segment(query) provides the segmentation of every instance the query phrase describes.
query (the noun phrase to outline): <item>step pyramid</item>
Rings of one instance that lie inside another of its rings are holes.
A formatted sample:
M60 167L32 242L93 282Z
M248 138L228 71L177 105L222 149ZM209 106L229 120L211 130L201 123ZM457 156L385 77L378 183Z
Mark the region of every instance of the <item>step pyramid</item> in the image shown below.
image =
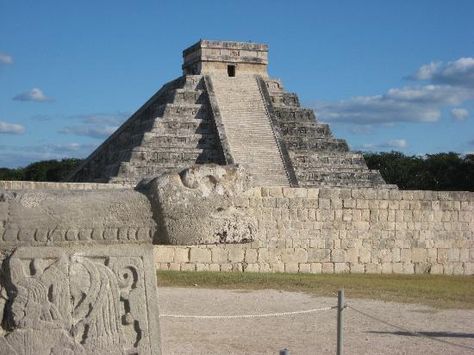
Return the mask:
M334 138L328 125L318 122L312 109L300 107L297 95L286 91L280 81L270 78L267 73L268 47L263 44L202 40L184 51L183 76L166 84L85 160L67 180L79 182L106 182L135 185L144 179L149 179L166 172L177 171L196 164L241 164L252 176L256 186L334 186L374 187L386 184L378 171L369 170L361 154L351 152L345 140Z

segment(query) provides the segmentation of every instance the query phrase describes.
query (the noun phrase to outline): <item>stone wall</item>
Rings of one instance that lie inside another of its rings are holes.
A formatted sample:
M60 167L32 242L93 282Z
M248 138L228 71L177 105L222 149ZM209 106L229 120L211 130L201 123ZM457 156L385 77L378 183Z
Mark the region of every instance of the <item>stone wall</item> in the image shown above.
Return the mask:
M128 185L119 184L101 183L75 183L53 182L22 181L0 181L0 190L44 190L42 189L51 190L88 190L111 189L121 189L129 187Z
M258 220L258 232L253 242L244 244L185 246L155 246L155 262L158 269L262 272L355 273L391 273L474 274L474 192L401 191L393 189L316 189L275 187L271 188L257 188L246 192L245 196L234 199L235 207L248 207Z
M59 245L77 243L90 244L125 243L129 244L134 243L152 242L155 238L156 224L153 218L152 209L148 198L144 195L131 189L116 189L112 190L87 190L83 191L45 190L0 191L0 249L21 246L38 246Z

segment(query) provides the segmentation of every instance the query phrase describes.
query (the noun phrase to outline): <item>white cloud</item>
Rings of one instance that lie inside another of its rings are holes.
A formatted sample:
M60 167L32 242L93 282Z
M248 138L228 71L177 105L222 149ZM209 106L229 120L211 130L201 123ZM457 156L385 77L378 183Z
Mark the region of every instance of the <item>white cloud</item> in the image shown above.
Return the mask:
M0 64L13 64L13 60L12 56L9 55L5 53L1 53L0 51Z
M435 62L420 67L416 73L409 78L416 80L429 80L428 84L389 89L386 93L379 95L355 97L337 102L324 102L315 105L318 115L323 121L338 122L344 122L357 125L386 124L401 122L436 122L441 118L442 110L447 106L455 106L474 99L474 58L463 58L447 63Z
M469 111L463 108L453 108L451 111L451 115L454 119L458 121L462 121L466 120L469 116Z
M100 113L81 115L74 116L74 118L80 118L84 123L88 124L111 125L115 126L120 124L126 120L131 114L124 112L120 112L116 113Z
M70 127L66 127L60 130L60 133L76 135L81 136L86 136L96 138L105 138L111 135L119 126L107 126L99 127L77 126L72 126Z
M470 57L465 57L457 60L445 63L441 62L431 63L420 67L415 74L410 77L411 79L418 80L428 80L435 84L439 84L455 86L460 86L474 88L474 58Z
M385 142L380 143L364 144L360 147L363 150L367 150L386 149L403 149L408 147L408 142L404 139L393 139Z
M21 93L12 98L14 99L12 100L19 101L27 101L40 102L44 102L53 101L53 99L45 95L41 89L37 88L34 88L29 91Z
M129 115L128 113L121 112L109 114L105 113L70 116L73 119L80 120L82 124L68 126L59 130L60 133L97 138L106 138L116 131L120 125Z
M25 127L19 124L10 123L2 121L0 121L0 134L23 134L25 131Z
M409 77L410 78L414 80L430 80L434 72L435 72L439 69L442 64L441 62L432 62L430 63L422 66L417 70L415 74Z

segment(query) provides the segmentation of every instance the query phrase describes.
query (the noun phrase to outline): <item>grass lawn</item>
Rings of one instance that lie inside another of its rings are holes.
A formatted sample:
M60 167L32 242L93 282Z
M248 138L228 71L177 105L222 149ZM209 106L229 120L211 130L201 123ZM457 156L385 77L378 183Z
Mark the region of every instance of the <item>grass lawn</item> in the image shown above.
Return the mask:
M308 293L319 296L334 296L340 288L344 288L346 299L355 298L362 298L407 303L418 303L440 308L453 308L474 309L474 276L405 275L353 274L295 274L271 273L197 272L157 271L158 286L165 287L191 287L252 290L273 289Z

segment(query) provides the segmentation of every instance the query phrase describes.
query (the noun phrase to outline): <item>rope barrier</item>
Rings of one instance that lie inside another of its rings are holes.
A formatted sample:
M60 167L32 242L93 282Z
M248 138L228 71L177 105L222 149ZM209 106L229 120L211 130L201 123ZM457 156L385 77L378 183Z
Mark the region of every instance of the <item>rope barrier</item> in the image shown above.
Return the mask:
M415 336L426 338L430 340L439 342L444 344L474 351L474 347L467 345L456 343L442 339L439 339L425 334L410 330L406 328L393 324L389 322L376 317L372 315L357 309L347 304L346 307L351 309L360 314L366 317L384 324L394 328L411 334Z
M259 314L229 315L193 315L171 314L161 314L159 318L170 318L193 319L228 319L263 318L273 317L288 316L312 313L331 310L338 308L337 306L316 308L306 310L286 312ZM457 343L442 339L440 339L396 325L353 307L352 305L344 304L343 309L348 308L366 317L394 328L408 333L418 337L424 338L451 346L470 350L474 352L474 347Z
M272 317L287 316L303 314L311 313L330 310L338 308L334 306L330 307L316 308L307 310L287 312L260 314L233 315L185 315L167 314L163 314L159 317L174 318L210 319L230 319L253 318L259 318Z

